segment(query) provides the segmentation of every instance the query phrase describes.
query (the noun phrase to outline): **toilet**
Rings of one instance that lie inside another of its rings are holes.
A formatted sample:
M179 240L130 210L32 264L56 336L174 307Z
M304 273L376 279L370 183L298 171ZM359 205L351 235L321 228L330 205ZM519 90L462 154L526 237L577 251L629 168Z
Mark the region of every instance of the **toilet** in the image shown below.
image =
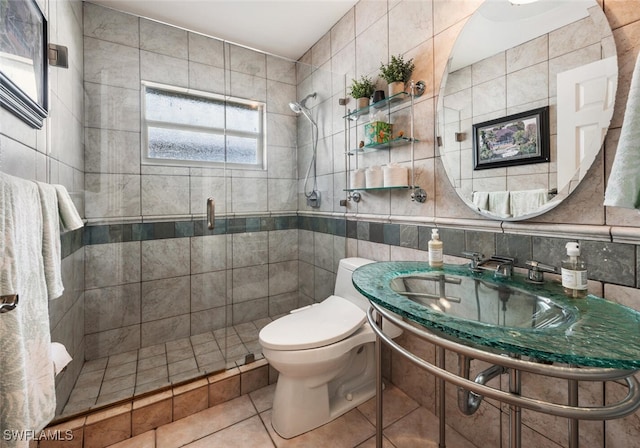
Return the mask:
M282 437L288 439L313 429L329 422L375 396L375 382L376 370L374 354L375 334L367 321L366 312L369 306L368 300L356 290L352 283L352 274L355 269L373 261L362 258L345 258L340 261L336 281L334 294L320 303L301 308L268 324L260 331L259 338L265 359L279 372L272 409L272 427ZM384 332L394 338L402 334L400 329L384 321Z

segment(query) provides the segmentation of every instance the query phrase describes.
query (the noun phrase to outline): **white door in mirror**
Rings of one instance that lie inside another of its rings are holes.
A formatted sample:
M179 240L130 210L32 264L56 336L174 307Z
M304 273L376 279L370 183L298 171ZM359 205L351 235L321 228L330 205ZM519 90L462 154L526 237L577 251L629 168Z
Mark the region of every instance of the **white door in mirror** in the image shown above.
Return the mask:
M557 154L558 160L557 185L559 190L563 189L573 181L568 191L570 193L584 176L600 150L602 139L606 133L612 117L617 83L617 61L614 56L562 72L557 75L558 115L558 135Z

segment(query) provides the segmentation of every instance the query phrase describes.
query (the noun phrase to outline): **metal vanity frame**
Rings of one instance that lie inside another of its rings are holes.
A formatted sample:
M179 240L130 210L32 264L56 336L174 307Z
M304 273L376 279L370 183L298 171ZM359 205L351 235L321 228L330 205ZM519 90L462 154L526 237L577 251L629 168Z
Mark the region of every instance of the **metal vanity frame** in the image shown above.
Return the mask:
M640 406L640 384L634 375L638 370L629 370L572 366L568 367L545 364L520 359L518 355L499 354L479 349L439 336L423 327L418 328L379 305L370 301L370 307L367 313L368 320L376 335L375 355L376 365L376 447L382 448L383 435L382 402L382 342L392 350L438 378L437 398L440 410L439 423L439 448L445 448L445 399L444 386L447 382L485 397L494 399L509 405L509 448L521 448L521 408L569 419L569 448L578 448L579 439L578 420L607 420L625 417L635 412ZM508 369L509 381L509 391L499 390L445 370L445 349L457 353L462 361L477 359ZM568 381L568 403L564 405L532 398L521 395L521 375L522 371L540 375L564 379ZM628 394L622 400L606 406L582 407L578 405L578 381L611 381L624 380L628 388ZM434 344L437 350L435 365L417 356L395 342L382 331L382 317L393 324L425 341Z

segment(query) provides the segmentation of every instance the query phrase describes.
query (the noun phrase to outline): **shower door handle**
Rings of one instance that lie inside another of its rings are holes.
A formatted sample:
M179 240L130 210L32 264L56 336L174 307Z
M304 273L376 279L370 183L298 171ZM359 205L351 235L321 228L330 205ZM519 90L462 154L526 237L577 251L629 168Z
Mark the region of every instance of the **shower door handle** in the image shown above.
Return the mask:
M212 196L207 199L207 221L208 229L212 231L215 227L215 200Z

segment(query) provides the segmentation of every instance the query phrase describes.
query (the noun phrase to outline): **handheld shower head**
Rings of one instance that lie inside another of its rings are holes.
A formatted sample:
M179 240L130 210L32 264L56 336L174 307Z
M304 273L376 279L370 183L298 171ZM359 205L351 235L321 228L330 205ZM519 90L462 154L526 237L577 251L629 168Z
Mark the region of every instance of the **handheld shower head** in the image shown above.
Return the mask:
M289 106L293 112L297 114L301 113L302 109L302 107L300 103L298 102L291 102L290 101Z
M305 108L306 110L306 103L309 98L316 98L317 94L315 92L308 95L300 101L292 102L289 103L289 107L297 114L301 113Z
M309 110L306 106L307 99L314 98L318 95L315 92L308 95L304 98L298 102L289 102L289 106L294 113L298 114L302 113L306 118L310 120L312 124L317 125L313 119Z

